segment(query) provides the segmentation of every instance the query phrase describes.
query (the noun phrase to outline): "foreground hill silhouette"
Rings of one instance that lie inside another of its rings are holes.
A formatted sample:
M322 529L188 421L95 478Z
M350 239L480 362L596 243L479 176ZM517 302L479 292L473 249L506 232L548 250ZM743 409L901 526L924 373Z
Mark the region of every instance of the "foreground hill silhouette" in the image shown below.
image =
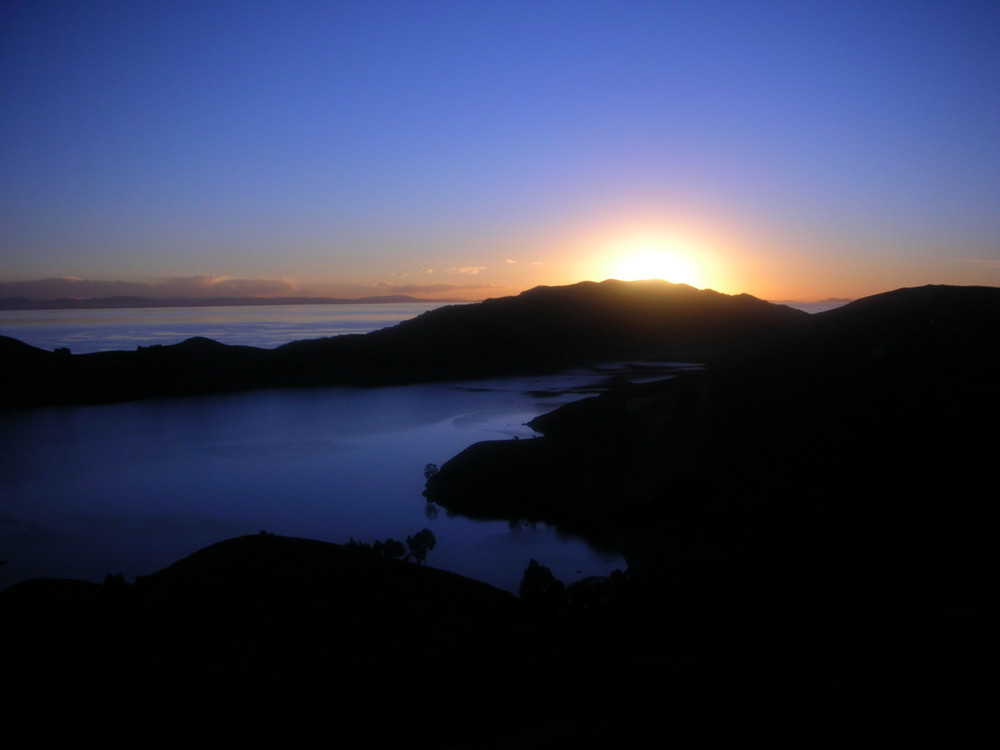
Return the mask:
M845 701L827 689L829 705L811 707L785 685L757 685L749 696L732 679L734 668L742 681L754 676L731 658L742 649L738 628L719 637L705 618L673 614L639 593L616 606L581 613L536 611L506 592L445 572L372 555L369 549L263 534L220 542L130 585L111 579L104 585L80 581L34 580L0 591L0 635L10 647L5 662L7 724L10 731L31 730L60 741L99 735L105 743L133 743L136 736L153 736L164 741L260 742L371 741L404 747L587 747L618 742L631 744L664 734L685 748L849 736L860 726L839 716L837 726L809 726L816 715L842 713ZM777 672L788 672L788 664L771 665Z
M7 647L5 682L14 693L4 700L10 722L22 711L37 717L40 710L51 723L44 734L66 739L84 734L122 741L139 733L164 739L309 739L320 731L330 742L362 733L423 747L431 735L451 740L474 727L483 712L491 713L488 696L467 695L467 668L485 644L511 658L509 630L524 618L513 595L447 572L374 555L371 549L262 534L215 544L131 585L111 580L105 585L80 581L37 580L20 583L0 593L0 632ZM459 714L432 734L424 719L442 701ZM472 680L491 690L487 680Z
M334 385L373 385L482 377L553 369L591 360L620 357L709 362L760 346L805 324L807 314L745 295L731 296L666 282L608 282L585 282L567 287L540 287L516 296L436 309L390 328L366 334L294 342L272 350L226 345L198 337L175 345L78 355L66 351L44 352L8 338L0 338L0 353L7 365L0 374L0 406L10 407L52 404L101 403L157 396L209 393L253 388Z

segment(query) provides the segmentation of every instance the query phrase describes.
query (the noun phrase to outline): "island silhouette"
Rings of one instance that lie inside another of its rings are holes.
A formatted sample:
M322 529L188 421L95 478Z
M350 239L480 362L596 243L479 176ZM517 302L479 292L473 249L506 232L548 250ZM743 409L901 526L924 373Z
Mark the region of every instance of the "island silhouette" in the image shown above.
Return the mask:
M90 355L40 351L11 339L2 340L4 407L83 403L273 386L373 385L541 371L613 357L703 363L668 380L613 388L535 419L539 439L480 442L427 473L427 501L473 517L544 520L612 539L629 568L599 581L557 582L541 561L527 561L521 597L384 554L387 544L334 545L265 534L225 541L135 582L28 581L0 592L0 624L13 652L7 674L15 716L36 706L41 693L66 724L53 730L130 737L138 728L155 736L310 740L325 730L330 737L427 747L539 747L660 741L686 747L843 747L862 737L894 746L993 746L992 691L998 625L997 456L1000 370L1000 288L933 286L895 290L812 315L755 299L660 282L607 282L534 289L519 296L435 310L389 329L262 350L193 339L174 346Z

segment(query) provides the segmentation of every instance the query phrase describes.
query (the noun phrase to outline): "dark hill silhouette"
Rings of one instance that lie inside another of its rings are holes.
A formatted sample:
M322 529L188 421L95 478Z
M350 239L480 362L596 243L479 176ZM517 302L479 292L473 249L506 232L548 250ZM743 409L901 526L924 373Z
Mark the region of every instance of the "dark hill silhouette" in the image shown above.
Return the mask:
M585 282L567 287L539 287L517 296L436 309L392 327L371 333L293 342L273 350L228 346L203 340L117 352L75 355L28 351L8 342L10 365L0 375L4 406L110 402L155 396L206 393L253 388L328 385L377 385L543 371L588 361L621 357L687 361L714 361L763 347L806 324L809 315L745 295L731 296L666 282Z
M315 340L290 343L276 350L301 373L307 370L318 383L333 373L351 372L354 382L387 382L411 379L447 379L472 378L557 368L593 359L622 357L705 362L762 344L805 323L809 315L745 295L731 296L662 281L626 282L611 280L599 283L586 282L564 287L538 287L519 295L429 311L413 319L361 337Z
M664 499L675 494L696 495L713 487L743 488L760 481L789 492L808 485L811 492L830 493L880 481L923 495L930 480L943 487L992 481L988 452L995 443L1000 404L993 394L1000 379L1000 288L931 287L885 293L810 318L808 325L787 332L764 349L747 351L699 372L688 372L673 380L626 388L563 407L532 422L551 445L549 456L541 445L501 442L490 448L469 448L469 456L459 456L428 482L429 494L445 503L473 503L473 485L482 476L490 498L544 496L557 512L597 508L607 514L623 508L654 510L672 505ZM502 483L487 466L516 460L520 469ZM438 496L459 474L461 489ZM533 491L529 476L537 476L545 491ZM556 482L564 491L549 492ZM566 466L562 476L553 467Z
M983 634L964 610L928 611L884 626L896 649L884 655L877 638L843 630L850 618L812 602L738 601L715 586L697 602L678 585L661 597L632 588L612 609L545 613L524 607L509 594L433 569L375 556L367 549L263 534L221 542L131 585L111 575L105 585L78 581L32 580L0 592L0 636L9 647L5 660L7 726L15 732L45 723L45 736L65 742L96 734L117 746L147 734L167 741L206 740L306 743L322 734L334 740L373 736L391 745L411 747L585 747L636 744L662 733L681 746L843 747L862 735L918 746L989 747L994 731L992 693L953 678L962 667L992 673L974 646ZM813 586L809 597L822 605L823 586ZM950 674L940 662L954 659Z
M625 553L631 573L684 618L695 612L730 623L722 629L754 646L765 661L782 660L806 670L822 662L830 680L858 698L873 690L904 711L901 730L930 745L985 741L990 713L977 684L998 667L993 641L1000 624L997 529L1000 480L995 469L1000 419L1000 289L929 286L877 295L813 317L808 326L769 347L669 381L621 388L559 409L532 422L545 436L532 441L497 441L470 446L428 479L426 496L450 510L476 517L520 516L596 527ZM853 718L867 698L844 711Z
M510 594L448 572L376 556L370 549L262 534L217 543L130 585L112 578L104 585L76 581L32 580L0 592L0 632L9 651L4 674L10 690L4 705L12 722L22 709L37 718L41 694L60 720L45 731L66 739L84 732L124 740L138 730L159 737L310 739L319 730L333 738L367 732L415 747L433 746L442 738L454 741L466 734L490 737L496 730L483 730L481 718L498 714L479 690L491 690L489 679L469 671L470 663L498 664L488 647L505 659L518 658L510 631L523 621L518 600ZM452 713L445 726L430 728L427 716L440 710L442 701ZM506 687L512 690L514 674L505 676Z
M373 555L368 549L262 534L220 542L131 585L112 577L103 585L79 581L31 580L0 592L0 635L9 646L5 664L7 723L13 729L37 725L42 710L46 736L67 741L96 733L115 744L131 742L139 733L168 740L313 742L319 732L333 740L372 736L388 744L415 748L600 746L623 740L635 744L669 726L669 736L685 747L714 747L780 738L824 738L831 729L810 727L816 713L830 713L836 733L850 738L860 727L841 713L842 703L831 690L821 710L783 689L759 685L752 695L736 695L726 683L735 668L741 679L752 675L732 660L733 646L708 635L703 621L684 622L637 597L618 610L579 616L536 616L511 595L453 574ZM714 721L722 710L728 721Z

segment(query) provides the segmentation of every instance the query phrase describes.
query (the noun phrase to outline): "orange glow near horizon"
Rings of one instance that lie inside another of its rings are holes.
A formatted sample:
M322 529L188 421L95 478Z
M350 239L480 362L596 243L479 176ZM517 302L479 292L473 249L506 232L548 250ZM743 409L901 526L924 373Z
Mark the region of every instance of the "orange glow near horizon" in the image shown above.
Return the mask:
M830 298L857 298L901 287L927 283L913 267L905 278L895 266L878 275L860 267L856 259L835 254L836 247L830 243L831 251L824 254L816 243L800 243L795 236L768 233L751 224L745 225L718 214L692 212L691 218L616 215L583 222L568 231L562 226L536 245L538 262L503 265L502 274L492 276L484 272L481 278L497 285L482 297L517 293L537 285L560 286L584 281L661 279L730 295L749 294L765 300L819 301Z
M646 250L628 254L616 262L612 274L615 278L627 281L650 279L659 279L698 286L698 280L687 260L683 256L657 250Z
M626 281L657 279L686 284L702 289L708 283L705 256L696 242L655 236L650 237L633 237L611 243L609 248L600 254L596 264L600 268L599 275L603 278L614 278Z

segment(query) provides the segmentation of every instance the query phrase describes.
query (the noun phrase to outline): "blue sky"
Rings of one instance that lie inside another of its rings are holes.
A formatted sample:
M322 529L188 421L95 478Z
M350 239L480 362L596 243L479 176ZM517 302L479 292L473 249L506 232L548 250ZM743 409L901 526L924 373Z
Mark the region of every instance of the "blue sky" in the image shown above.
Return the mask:
M0 9L0 293L29 290L37 297L57 286L26 283L59 277L90 295L111 281L194 294L246 289L259 293L357 296L395 292L481 299L546 284L626 275L651 275L773 299L851 297L923 283L1000 284L1000 4L993 2L544 2L34 2L7 2Z

